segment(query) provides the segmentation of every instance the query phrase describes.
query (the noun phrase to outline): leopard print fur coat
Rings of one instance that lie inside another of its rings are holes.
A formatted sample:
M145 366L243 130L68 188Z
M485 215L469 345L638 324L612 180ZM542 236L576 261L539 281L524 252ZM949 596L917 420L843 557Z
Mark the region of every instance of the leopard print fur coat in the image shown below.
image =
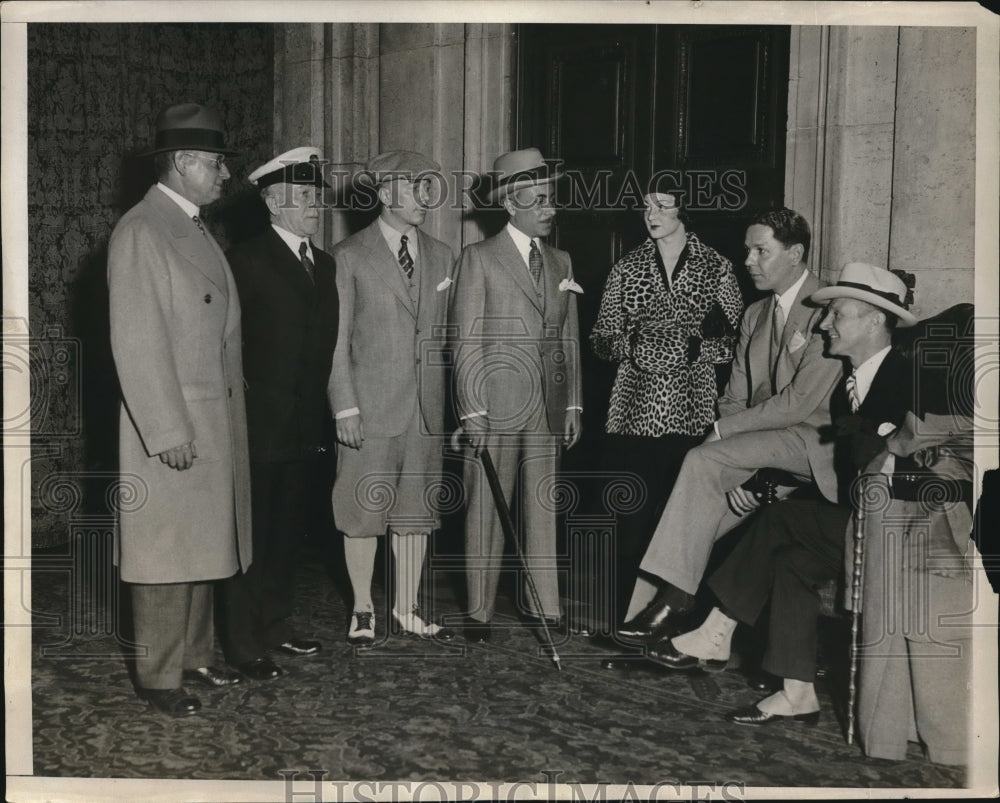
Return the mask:
M609 406L606 431L611 433L657 437L666 434L701 435L715 421L717 392L714 365L731 361L743 303L731 262L688 231L687 241L667 288L655 244L650 238L625 255L613 266L603 292L598 318L589 338L596 356L619 364ZM719 308L725 316L724 326L713 326L711 336L706 334L705 322L712 312L720 321Z

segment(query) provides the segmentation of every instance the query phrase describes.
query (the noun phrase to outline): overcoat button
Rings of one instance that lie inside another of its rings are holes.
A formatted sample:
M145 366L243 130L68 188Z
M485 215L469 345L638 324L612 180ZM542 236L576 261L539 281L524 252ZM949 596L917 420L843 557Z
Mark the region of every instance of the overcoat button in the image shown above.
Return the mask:
M207 304L211 303L212 299L211 294L207 294L203 297L206 304Z

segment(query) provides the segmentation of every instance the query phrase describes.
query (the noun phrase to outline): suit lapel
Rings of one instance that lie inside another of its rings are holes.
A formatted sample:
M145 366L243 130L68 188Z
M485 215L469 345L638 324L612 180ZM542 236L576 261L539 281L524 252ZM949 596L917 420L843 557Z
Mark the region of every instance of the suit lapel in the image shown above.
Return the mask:
M903 414L908 406L909 399L905 390L913 385L906 373L907 361L892 347L874 376L866 396L859 409L861 415L877 424L890 420L894 424L900 423Z
M787 352L789 339L793 336L793 332L800 331L807 323L812 314L812 310L803 303L818 287L819 282L811 273L807 273L806 278L799 290L791 307L781 338L782 352ZM803 336L808 340L809 332L802 332Z
M209 233L202 234L193 222L176 203L154 185L147 194L146 198L162 217L178 252L209 281L221 291L227 293L228 287L226 263L224 255Z
M265 262L280 282L292 285L298 291L308 296L313 295L314 285L309 278L300 260L273 228L269 226L264 242L270 256Z
M747 362L751 367L751 380L753 391L751 403L756 405L758 393L766 388L769 392L773 367L770 362L771 338L772 329L770 311L772 307L771 299L765 299L760 302L760 311L757 317L748 348Z
M498 259L513 277L518 286L540 313L544 312L543 307L538 295L537 290L532 281L527 267L509 233L504 229L496 238ZM543 253L543 262L545 257Z
M420 328L427 329L434 320L434 312L437 306L436 302L438 297L437 285L445 276L438 276L433 256L433 249L429 237L418 229L417 234L418 247L419 251L418 278L420 285L420 292L418 300L417 320Z
M555 311L559 309L561 297L565 294L559 290L560 281L568 276L563 275L563 265L554 252L546 243L540 243L540 250L543 257L544 269L543 273L544 281L544 302L546 311Z
M412 316L416 317L417 312L408 291L398 264L380 231L377 219L365 230L364 241L367 258L375 273L381 278Z

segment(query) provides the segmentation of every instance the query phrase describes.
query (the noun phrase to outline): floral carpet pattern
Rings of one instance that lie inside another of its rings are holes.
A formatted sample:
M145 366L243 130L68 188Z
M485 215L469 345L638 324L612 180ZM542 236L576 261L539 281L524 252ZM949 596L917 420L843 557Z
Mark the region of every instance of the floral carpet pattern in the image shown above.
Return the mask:
M67 576L36 570L33 585L34 634L32 679L34 772L36 776L280 780L284 771L324 770L326 780L456 780L545 782L555 776L559 783L706 784L742 783L747 787L962 787L964 771L925 762L916 743L904 762L869 759L844 740L843 724L827 689L820 686L823 715L816 728L788 722L755 729L728 724L721 715L758 698L740 672L676 674L651 667L609 670L601 667L606 651L584 636L571 636L559 646L562 672L541 651L539 640L508 611L498 610L498 629L491 644L470 646L460 639L439 644L384 633L384 616L378 623L380 640L372 650L355 651L344 642L348 613L327 568L313 556L300 568L297 623L303 633L323 640L324 652L309 658L276 658L287 674L272 682L247 682L227 690L196 689L204 707L200 715L177 721L156 713L135 696L120 642L103 627L70 629L82 618L66 613L81 603ZM436 615L455 618L460 610L448 584L440 584L432 601ZM55 627L50 614L63 614Z

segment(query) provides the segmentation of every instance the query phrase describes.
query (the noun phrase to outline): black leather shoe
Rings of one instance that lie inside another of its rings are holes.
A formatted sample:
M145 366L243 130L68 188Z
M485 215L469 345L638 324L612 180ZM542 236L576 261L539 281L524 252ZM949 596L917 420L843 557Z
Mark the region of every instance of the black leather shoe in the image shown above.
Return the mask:
M489 621L483 622L470 617L466 617L463 626L463 636L465 640L474 643L487 643L491 641L492 637L492 626Z
M320 652L322 646L320 642L315 640L299 639L292 639L275 647L274 650L291 656L307 656L314 655Z
M662 640L679 632L679 619L693 608L693 597L685 592L668 584L659 590L651 602L631 620L618 627L617 633L624 641L650 642Z
M185 681L197 682L210 687L224 687L234 685L243 681L239 673L223 668L207 666L183 671L183 677Z
M777 721L795 721L812 726L818 723L820 716L820 711L795 715L782 715L767 713L760 710L755 704L729 712L725 716L726 720L736 724L752 726L758 726Z
M187 693L183 688L171 689L151 689L139 688L138 695L159 711L175 717L182 717L194 715L201 709L200 701L195 697Z
M277 665L269 659L264 657L258 658L241 664L237 667L241 673L248 678L254 680L269 680L278 678L283 674L283 670Z
M709 672L715 672L724 671L729 660L702 659L682 653L674 647L671 640L667 639L659 642L647 648L647 658L660 665L675 670L687 670L697 668L701 668Z
M747 681L748 687L759 692L769 692L773 693L779 691L783 688L783 679L775 676L767 672L760 670L749 675Z

